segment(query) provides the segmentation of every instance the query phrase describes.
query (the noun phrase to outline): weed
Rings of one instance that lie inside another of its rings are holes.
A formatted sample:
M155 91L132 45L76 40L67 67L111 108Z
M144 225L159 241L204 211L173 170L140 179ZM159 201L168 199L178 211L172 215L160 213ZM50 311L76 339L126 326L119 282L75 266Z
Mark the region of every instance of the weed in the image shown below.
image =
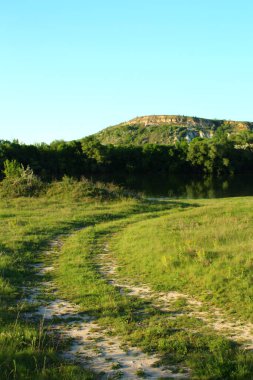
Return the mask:
M146 376L145 371L144 370L140 368L140 370L139 368L136 372L137 377L141 378L145 378Z

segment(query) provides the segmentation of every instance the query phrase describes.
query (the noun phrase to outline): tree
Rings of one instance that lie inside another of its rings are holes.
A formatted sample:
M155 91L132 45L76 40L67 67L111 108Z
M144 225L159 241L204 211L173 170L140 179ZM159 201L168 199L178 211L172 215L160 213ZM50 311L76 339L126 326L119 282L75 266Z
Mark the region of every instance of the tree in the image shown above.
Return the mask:
M202 172L212 174L217 174L230 173L232 170L230 163L230 152L233 148L233 144L228 141L225 143L219 143L214 140L209 140L205 139L201 140L197 139L190 143L188 152L187 159L193 167Z

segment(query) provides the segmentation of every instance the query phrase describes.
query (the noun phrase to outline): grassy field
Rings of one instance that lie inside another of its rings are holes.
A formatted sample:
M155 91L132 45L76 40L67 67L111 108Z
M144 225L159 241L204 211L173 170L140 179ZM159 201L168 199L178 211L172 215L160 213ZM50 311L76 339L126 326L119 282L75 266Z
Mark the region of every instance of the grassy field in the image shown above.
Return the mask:
M131 276L151 285L158 290L177 290L186 292L208 301L241 319L253 322L253 285L252 287L253 259L252 249L253 243L253 198L244 198L203 201L198 202L200 207L190 208L182 213L171 213L153 220L143 221L130 225L113 239L112 249L116 252L121 268L121 274Z
M102 326L109 326L112 334L119 336L124 344L133 344L148 352L158 352L163 363L174 363L191 367L192 379L252 379L253 358L251 353L241 350L240 346L218 334L197 318L179 314L178 318L169 319L167 314L153 307L151 303L137 297L127 297L98 273L97 258L104 245L108 243L111 252L120 264L118 277L134 282L149 284L152 289L167 291L172 289L186 292L213 305L219 306L227 314L249 322L252 314L252 295L251 212L253 200L249 198L202 201L147 202L133 199L122 199L106 201L87 198L65 197L60 194L36 198L8 200L1 200L1 254L0 258L1 272L0 288L1 292L0 363L1 379L90 379L98 377L87 370L59 359L58 353L69 342L56 343L53 335L47 333L48 327L35 322L31 324L25 321L24 313L31 310L31 306L23 299L24 287L39 287L39 278L35 274L32 264L43 260L42 252L47 249L49 242L62 233L73 234L65 239L62 249L52 258L56 269L51 275L59 289L59 295L79 305L81 310L93 315ZM183 300L177 300L172 307L172 312L185 307ZM79 227L87 227L78 231Z

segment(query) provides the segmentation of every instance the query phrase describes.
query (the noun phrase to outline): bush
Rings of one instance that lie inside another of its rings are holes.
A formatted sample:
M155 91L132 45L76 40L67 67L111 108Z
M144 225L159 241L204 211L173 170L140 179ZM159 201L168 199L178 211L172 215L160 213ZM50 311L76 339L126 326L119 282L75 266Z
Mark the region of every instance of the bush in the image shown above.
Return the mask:
M97 182L84 178L78 181L73 178L66 176L64 176L61 181L53 182L49 187L47 194L50 196L62 196L74 199L95 198L101 200L106 200L123 198L128 197L133 195L131 194L127 194L125 190L118 186L110 183Z
M34 174L32 169L28 165L26 169L22 164L20 164L15 160L11 161L7 160L4 163L4 168L3 172L5 176L1 183L1 195L8 197L22 197L22 196L26 197L35 196L39 195L43 188L43 184L39 177Z

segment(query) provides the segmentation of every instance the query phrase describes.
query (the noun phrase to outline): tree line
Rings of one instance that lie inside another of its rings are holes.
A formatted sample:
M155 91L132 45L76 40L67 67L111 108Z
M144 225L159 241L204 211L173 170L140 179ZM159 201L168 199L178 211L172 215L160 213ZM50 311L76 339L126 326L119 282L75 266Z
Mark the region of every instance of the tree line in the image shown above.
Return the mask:
M50 144L39 144L29 145L21 143L15 140L11 142L4 140L0 140L0 169L2 174L4 169L4 161L9 160L14 160L26 167L30 167L36 175L47 181L61 178L65 175L77 178L96 174L117 173L132 174L145 173L181 174L185 173L190 174L221 176L251 171L253 164L253 150L251 142L253 136L242 134L231 139L224 133L218 133L215 138L210 139L196 138L189 143L182 141L172 145L145 144L140 146L128 145L123 146L103 145L93 136L78 140L68 142L62 141L55 141Z

